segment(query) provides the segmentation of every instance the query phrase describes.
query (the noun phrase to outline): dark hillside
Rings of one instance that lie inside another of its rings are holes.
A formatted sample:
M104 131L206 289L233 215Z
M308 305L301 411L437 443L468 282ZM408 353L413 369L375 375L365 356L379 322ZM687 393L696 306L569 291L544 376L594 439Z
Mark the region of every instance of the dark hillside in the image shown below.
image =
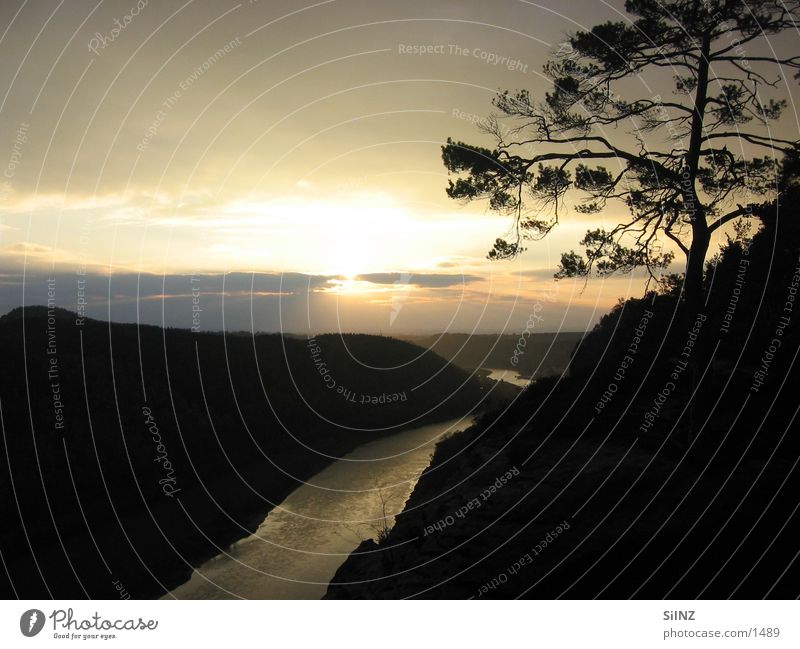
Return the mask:
M0 383L3 464L0 470L0 500L3 504L0 550L12 580L0 582L4 597L117 597L112 581L120 581L133 597L155 596L186 578L192 566L253 529L267 511L303 480L356 445L406 427L448 419L479 407L489 389L460 369L405 342L371 335L321 336L311 340L276 335L228 336L85 320L79 325L73 312L37 307L15 310L0 319L0 340L5 356ZM423 382L439 371L436 381Z
M731 240L707 268L708 303L700 314L686 314L676 290L621 302L588 334L576 350L568 379L543 379L523 393L510 409L487 415L468 432L439 444L434 458L388 538L376 548L370 540L341 567L327 594L335 598L385 597L678 598L795 598L800 575L795 535L800 444L796 429L800 314L796 300L800 282L800 227L796 219L766 214L755 237Z
M528 331L524 334L466 334L448 333L425 336L407 336L402 338L430 350L463 368L472 371L482 368L490 368L514 370L527 378L537 379L549 376L560 376L567 368L573 351L585 334L581 332L536 333Z

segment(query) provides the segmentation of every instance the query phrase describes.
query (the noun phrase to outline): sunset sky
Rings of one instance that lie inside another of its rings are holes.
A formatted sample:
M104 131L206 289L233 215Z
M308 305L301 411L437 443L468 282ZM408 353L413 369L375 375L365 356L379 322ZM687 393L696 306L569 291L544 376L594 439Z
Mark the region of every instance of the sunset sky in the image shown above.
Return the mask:
M540 68L566 33L608 19L622 20L621 2L424 1L279 1L10 0L0 3L1 32L0 163L0 312L45 301L45 278L56 275L58 305L75 310L78 280L86 276L92 316L190 326L192 291L199 285L204 328L306 331L520 331L538 302L544 331L586 329L621 296L642 294L641 277L554 283L551 279L561 252L575 247L589 223L615 225L620 213L568 217L546 241L531 244L526 255L512 262L489 262L484 258L494 239L505 234L511 222L478 204L463 206L448 199L440 148L446 137L492 146L473 123L490 112L496 90L526 88L540 96L547 87ZM798 132L793 102L784 118L786 132ZM636 92L662 92L659 80L644 79Z

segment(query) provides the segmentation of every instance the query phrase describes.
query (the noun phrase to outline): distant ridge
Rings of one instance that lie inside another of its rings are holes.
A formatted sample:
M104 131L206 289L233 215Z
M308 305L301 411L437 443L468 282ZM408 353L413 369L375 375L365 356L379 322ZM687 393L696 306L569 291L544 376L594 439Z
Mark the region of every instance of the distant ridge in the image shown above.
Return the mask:
M582 332L534 333L533 332L507 334L477 334L447 333L422 336L397 336L400 338L430 350L460 367L473 372L482 368L492 368L513 370L528 378L538 378L561 375L566 371L575 348L586 335Z

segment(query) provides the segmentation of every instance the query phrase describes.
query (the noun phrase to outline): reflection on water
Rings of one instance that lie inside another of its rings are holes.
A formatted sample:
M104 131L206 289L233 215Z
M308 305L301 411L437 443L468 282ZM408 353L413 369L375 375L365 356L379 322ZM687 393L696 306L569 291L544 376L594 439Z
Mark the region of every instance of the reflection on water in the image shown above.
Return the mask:
M498 381L503 381L525 388L531 383L530 379L516 373L516 371L509 369L482 368L489 373L487 378Z
M421 473L428 466L436 441L456 430L462 430L470 425L471 419L465 418L409 430L364 445L329 466L293 492L277 507L269 513L254 534L243 539L196 569L190 580L164 597L185 599L240 598L255 599L321 599L338 568L363 539L376 537L382 528L393 525L394 517L403 507Z

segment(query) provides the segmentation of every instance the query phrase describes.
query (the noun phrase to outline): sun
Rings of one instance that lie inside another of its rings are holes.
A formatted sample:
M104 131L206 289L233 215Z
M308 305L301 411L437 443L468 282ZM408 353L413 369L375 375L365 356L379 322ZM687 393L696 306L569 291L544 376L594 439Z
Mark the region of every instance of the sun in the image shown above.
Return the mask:
M344 278L348 289L356 289L355 282L360 274L382 270L386 264L388 255L398 253L398 232L403 229L408 218L403 210L377 202L364 201L340 203L332 202L314 205L314 219L319 237L314 246L317 257L315 266L321 271Z
M417 209L383 193L371 193L345 197L265 197L236 202L224 207L219 215L214 214L213 225L219 228L220 235L215 244L226 248L212 251L218 256L224 255L229 264L239 264L248 268L259 267L346 279L336 289L343 292L362 292L358 277L366 274L424 267L456 248L460 251L473 240L484 240L486 232L495 233L496 223L471 227L460 220L454 233L454 216L421 214Z

